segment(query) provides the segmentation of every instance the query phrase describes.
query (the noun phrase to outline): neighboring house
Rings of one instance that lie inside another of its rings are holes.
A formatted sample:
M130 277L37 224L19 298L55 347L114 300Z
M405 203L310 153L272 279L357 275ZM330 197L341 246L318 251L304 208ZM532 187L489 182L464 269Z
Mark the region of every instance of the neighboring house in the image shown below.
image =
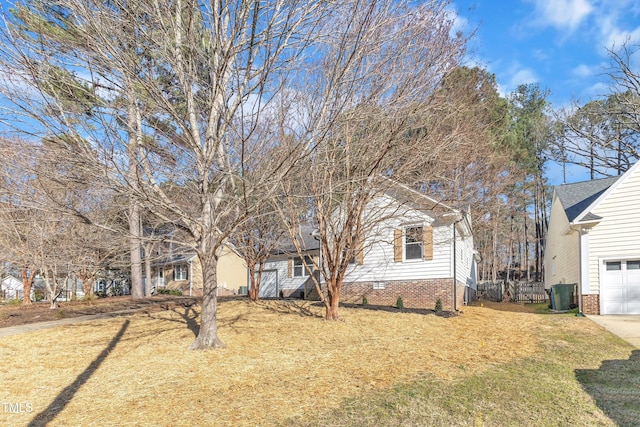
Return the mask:
M365 218L381 214L382 221L375 220L375 226L369 227L357 255L347 270L342 289L341 302L360 303L365 296L370 304L395 305L398 297L402 297L405 307L434 308L436 301L440 299L445 310L458 309L476 297L476 286L478 254L474 249L469 216L465 213L444 205L429 197L396 183L392 189L369 204ZM263 273L260 293L262 297L299 297L312 295L313 283L303 265L304 260L292 250L272 255L266 264ZM311 235L311 228L301 230L305 245L303 254L309 263L312 257L321 257L318 243Z
M293 297L293 298L316 299L318 296L308 270L303 264L303 260L310 266L318 264L320 243L313 236L314 226L302 226L299 235L303 257L298 256L294 244L284 245L267 260L262 271L259 293L259 298Z
M203 292L202 271L198 257L194 254L186 253L182 253L174 255L170 254L152 263L152 281L151 286L152 290L163 288L181 290L184 295L192 295L201 296ZM219 255L217 270L218 296L235 295L246 292L247 286L247 268L244 259L229 245L223 246Z
M640 314L640 161L621 176L562 185L554 189L545 253L545 287L558 283L576 283L578 292L578 303L582 312L589 314Z
M1 286L1 298L4 300L22 299L24 295L24 289L23 285L22 280L15 277L10 274L2 279Z
M1 286L0 299L6 300L17 299L24 299L24 288L22 280L12 275L8 275L2 279ZM31 286L31 301L40 301L46 299L46 285L44 280L40 275L36 275ZM66 294L62 292L58 300L63 300Z

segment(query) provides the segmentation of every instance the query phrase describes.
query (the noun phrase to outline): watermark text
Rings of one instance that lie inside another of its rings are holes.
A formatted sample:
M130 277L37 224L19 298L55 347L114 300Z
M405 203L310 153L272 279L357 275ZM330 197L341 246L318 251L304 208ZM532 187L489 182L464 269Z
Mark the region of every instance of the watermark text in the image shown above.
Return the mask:
M4 402L0 402L0 410L5 413L15 413L13 414L29 413L33 412L33 407L32 402L6 402L2 401Z

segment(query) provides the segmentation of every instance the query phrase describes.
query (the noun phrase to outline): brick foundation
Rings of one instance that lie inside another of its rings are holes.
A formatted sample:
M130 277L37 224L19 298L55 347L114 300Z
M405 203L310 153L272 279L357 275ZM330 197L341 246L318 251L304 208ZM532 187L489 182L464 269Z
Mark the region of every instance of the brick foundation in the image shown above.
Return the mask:
M403 281L367 282L344 283L342 289L341 302L359 304L365 295L369 304L395 306L399 296L403 297L403 305L408 308L421 308L434 309L436 301L440 298L444 310L453 310L453 279L433 279L429 280ZM465 286L458 282L457 291L457 308L461 309L464 303L465 291ZM374 289L374 285L379 288L384 282L384 289ZM471 299L475 298L475 291L471 290Z
M582 295L582 313L590 315L600 315L600 310L599 295Z

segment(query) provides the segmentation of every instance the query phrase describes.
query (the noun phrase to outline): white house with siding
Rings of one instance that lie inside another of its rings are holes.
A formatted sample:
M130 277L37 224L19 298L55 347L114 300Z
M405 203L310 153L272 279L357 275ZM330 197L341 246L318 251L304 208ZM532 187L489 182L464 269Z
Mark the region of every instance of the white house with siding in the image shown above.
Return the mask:
M575 283L580 310L586 314L640 314L640 161L621 176L562 185L554 189L545 253L545 285L548 287L556 283Z
M398 297L402 297L405 307L433 308L439 298L446 310L458 309L476 297L478 253L474 249L470 218L466 212L451 208L429 197L398 184L383 195L373 200L368 206L363 221L370 221L373 226L367 227L357 255L349 266L344 279L341 298L343 302L361 303L364 296L370 304L395 305ZM261 285L261 296L301 297L308 295L312 282L302 264L303 260L293 251L286 250L271 257L266 264ZM313 227L300 230L305 240L305 255L317 261L321 256L318 243L312 236Z

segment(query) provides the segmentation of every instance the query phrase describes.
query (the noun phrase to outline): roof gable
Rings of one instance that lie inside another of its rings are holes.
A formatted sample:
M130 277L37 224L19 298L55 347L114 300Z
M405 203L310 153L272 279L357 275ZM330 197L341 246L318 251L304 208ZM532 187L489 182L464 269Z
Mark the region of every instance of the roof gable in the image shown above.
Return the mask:
M613 183L588 206L578 218L579 221L584 221L587 215L592 215L590 212L598 206L604 200L612 193L624 182L637 171L640 167L640 161L638 161L621 176L617 177Z
M584 216L588 213L588 208L614 184L621 177L606 178L561 185L555 188L555 192L561 203L569 222L573 222L577 218Z

